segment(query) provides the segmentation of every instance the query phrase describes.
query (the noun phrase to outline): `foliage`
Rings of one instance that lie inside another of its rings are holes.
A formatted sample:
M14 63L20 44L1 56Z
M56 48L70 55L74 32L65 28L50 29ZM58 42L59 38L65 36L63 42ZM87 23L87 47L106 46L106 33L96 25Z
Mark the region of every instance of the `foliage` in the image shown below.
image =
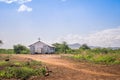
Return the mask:
M0 61L0 66L4 66L8 64L6 61Z
M69 49L68 48L67 53L73 54L72 58L79 60L91 62L105 64L120 64L120 49L105 48L95 48L91 49L85 44L84 44L78 49L73 49L75 50Z
M0 44L3 44L2 40L0 40Z
M21 53L26 54L30 52L28 48L26 46L18 44L19 45L14 45L14 51L16 54L20 54Z
M55 44L51 44L55 47L55 51L57 52L61 52L61 44L59 43L53 43Z
M35 76L43 76L47 73L46 72L45 66L44 68L41 64L41 62L35 61L34 60L28 61L22 62L24 61L16 61L12 60L10 61L1 61L0 64L0 80L9 79L13 78L23 80L28 80L30 77ZM28 63L29 61L29 65Z
M0 40L0 47L3 43L2 40Z
M64 53L66 53L66 52L69 48L66 42L64 42L61 44L61 48Z
M120 59L119 61L120 57L120 54L111 54L113 53L105 54L97 54L91 53L88 53L84 54L76 54L71 57L78 60L81 60L91 62L105 64L120 64Z
M67 44L66 42L62 42L60 45L60 43L56 43L52 44L55 48L55 51L59 53L67 53L67 49L68 51L70 49Z
M83 49L84 50L89 49L91 48L86 45L88 44L84 44L78 49Z
M41 68L38 70L36 71L40 71L37 73L40 74L39 72L41 72L43 76L44 75L46 74L46 69L45 68Z
M31 76L44 75L45 75L46 71L45 68L34 69L29 67L6 67L5 69L0 72L0 77L3 78L8 78L6 79L15 78L25 80L31 77Z
M3 54L13 54L14 52L14 50L12 49L0 49L0 53Z

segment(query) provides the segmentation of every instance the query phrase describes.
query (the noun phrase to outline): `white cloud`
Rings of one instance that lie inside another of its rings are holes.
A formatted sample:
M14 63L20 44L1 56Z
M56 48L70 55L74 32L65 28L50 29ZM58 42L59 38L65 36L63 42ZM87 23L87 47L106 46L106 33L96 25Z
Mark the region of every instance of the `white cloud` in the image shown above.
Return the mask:
M17 1L18 0L0 0L0 2L4 2L9 4Z
M0 2L4 2L8 4L16 3L21 5L20 6L18 10L18 12L28 11L28 12L32 11L32 8L29 7L24 4L30 2L33 0L0 0Z
M88 34L90 35L84 36L78 35L70 34L66 36L59 37L56 41L59 42L65 41L69 43L70 44L74 43L78 43L82 44L85 43L91 46L95 46L108 47L120 47L120 28L115 28L113 29L109 29L97 32L93 34Z
M19 7L18 12L22 12L27 11L28 12L32 11L32 8L29 7L23 4Z
M14 3L22 4L33 1L31 0L0 0L2 2L9 3L7 4Z
M18 0L19 5L20 4L22 4L33 1L31 0Z

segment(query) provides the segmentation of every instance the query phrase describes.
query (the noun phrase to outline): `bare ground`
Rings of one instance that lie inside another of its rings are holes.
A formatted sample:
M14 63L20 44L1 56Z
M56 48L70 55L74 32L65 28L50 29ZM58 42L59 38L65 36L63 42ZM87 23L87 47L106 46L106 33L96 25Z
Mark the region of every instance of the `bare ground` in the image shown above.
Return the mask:
M24 60L24 59L29 58L35 60L40 61L44 63L44 65L47 65L48 69L52 71L49 76L45 77L44 77L41 79L37 77L38 78L31 79L34 80L120 80L120 65L115 65L109 66L105 65L95 64L84 62L73 61L73 60L62 58L61 55L20 55L16 54L18 55L12 55L16 57L16 58L20 58Z

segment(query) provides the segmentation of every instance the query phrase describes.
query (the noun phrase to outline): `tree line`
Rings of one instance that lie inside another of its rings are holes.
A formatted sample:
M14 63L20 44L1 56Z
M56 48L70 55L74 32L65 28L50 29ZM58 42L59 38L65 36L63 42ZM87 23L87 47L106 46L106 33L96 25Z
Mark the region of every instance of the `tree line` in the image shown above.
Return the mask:
M26 46L19 44L16 45L15 46L14 44L13 49L0 49L0 53L1 53L4 54L2 53L11 54L15 54L13 53L20 54L26 54L30 53L30 51ZM2 42L4 41L0 40L0 46L4 43Z
M68 46L67 42L63 41L65 42L60 43L56 43L52 44L55 48L55 53L62 53L67 54L68 53L73 54L77 54L85 52L92 53L90 52L95 53L105 53L103 54L110 53L120 53L120 49L114 50L110 48L96 48L92 49L86 44L81 45L79 48L80 49L72 49ZM10 54L14 53L19 54L26 54L30 53L30 51L26 46L19 44L16 45L15 46L14 44L13 49L0 49L0 53L6 53ZM3 43L2 40L0 40L0 47Z

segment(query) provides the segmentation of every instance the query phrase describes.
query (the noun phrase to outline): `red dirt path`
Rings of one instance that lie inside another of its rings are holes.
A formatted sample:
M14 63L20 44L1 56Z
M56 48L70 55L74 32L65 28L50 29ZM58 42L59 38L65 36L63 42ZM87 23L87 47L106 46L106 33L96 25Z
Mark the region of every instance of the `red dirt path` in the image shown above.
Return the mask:
M78 62L67 59L62 58L61 55L14 55L12 56L24 58L29 58L35 60L40 61L44 63L45 63L50 70L52 70L52 73L50 73L50 76L46 77L45 76L42 80L120 80L120 65L109 66L103 65L94 64L82 62ZM41 79L36 78L36 80L40 80Z

